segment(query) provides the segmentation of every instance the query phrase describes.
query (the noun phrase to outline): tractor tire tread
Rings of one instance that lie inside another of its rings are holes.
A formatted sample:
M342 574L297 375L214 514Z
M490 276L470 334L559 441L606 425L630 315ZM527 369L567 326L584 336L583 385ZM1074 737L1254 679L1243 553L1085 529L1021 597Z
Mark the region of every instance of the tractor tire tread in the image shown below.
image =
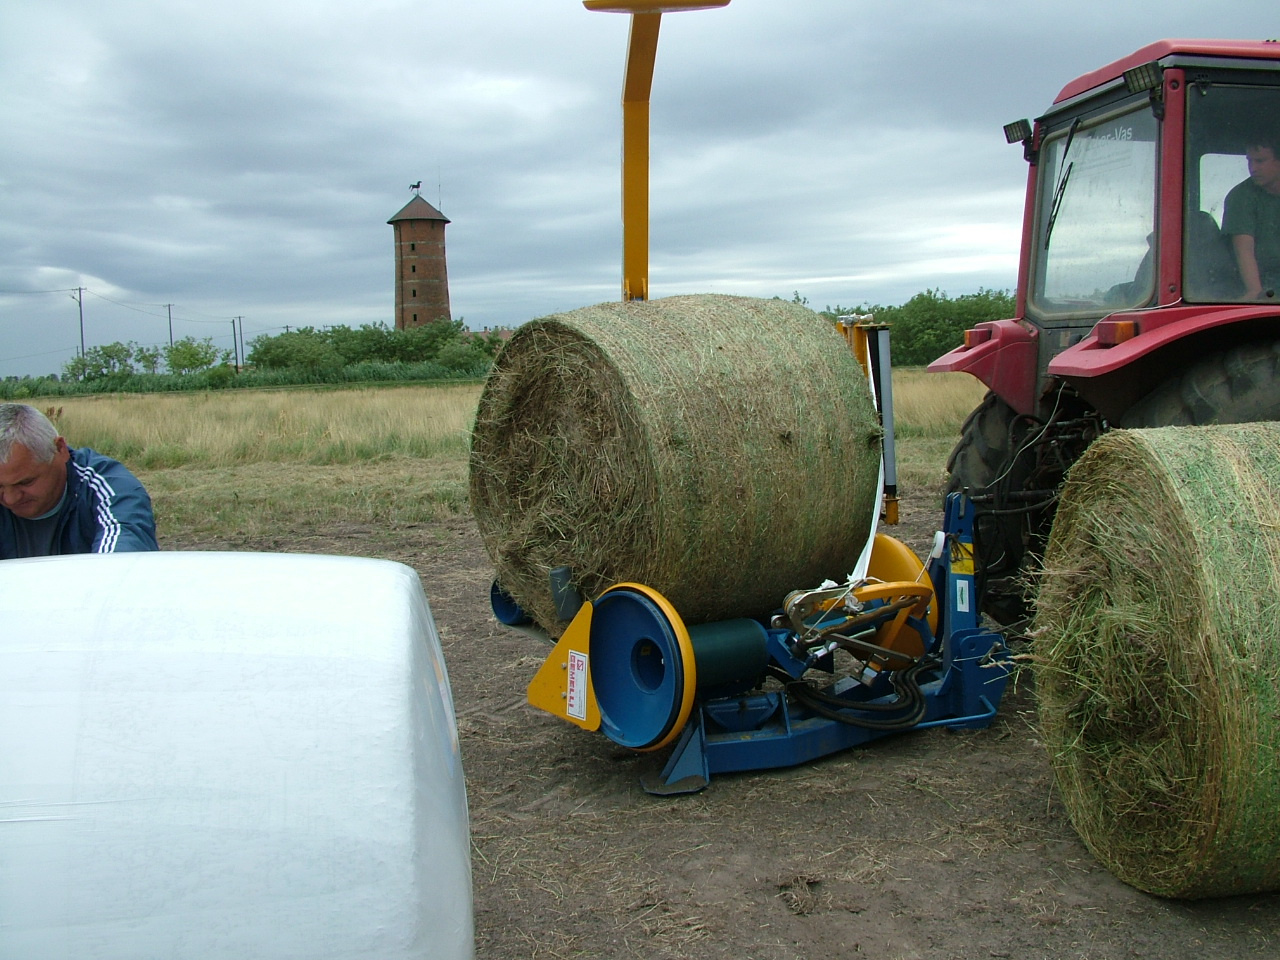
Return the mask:
M1132 406L1121 419L1120 425L1127 428L1235 423L1280 419L1280 340L1249 343L1233 347L1205 358L1179 376L1166 381Z

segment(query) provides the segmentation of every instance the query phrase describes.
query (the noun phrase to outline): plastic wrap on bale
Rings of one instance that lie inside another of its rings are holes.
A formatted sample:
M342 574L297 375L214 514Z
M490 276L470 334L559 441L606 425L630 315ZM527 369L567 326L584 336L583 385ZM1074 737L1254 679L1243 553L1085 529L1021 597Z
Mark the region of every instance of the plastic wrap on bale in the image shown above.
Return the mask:
M0 958L119 960L147 957L220 958L472 958L473 930L467 803L451 694L437 630L417 573L402 564L358 558L235 553L155 552L0 561L0 802Z
M768 614L792 588L848 576L868 538L877 491L880 429L865 374L829 320L793 302L698 294L632 303L607 303L529 322L517 331L497 359L480 399L470 459L470 496L473 511L501 586L553 637L563 631L547 581L552 568L568 566L577 589L588 599L619 581L643 582L664 594L690 623Z

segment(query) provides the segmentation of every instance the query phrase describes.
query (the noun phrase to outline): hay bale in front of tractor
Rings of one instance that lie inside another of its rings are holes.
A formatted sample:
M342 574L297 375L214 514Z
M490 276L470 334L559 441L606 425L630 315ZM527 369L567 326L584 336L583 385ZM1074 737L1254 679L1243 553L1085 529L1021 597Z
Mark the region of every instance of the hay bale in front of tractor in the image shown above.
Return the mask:
M779 300L702 295L593 306L529 322L518 329L495 361L480 398L470 458L470 503L501 586L552 636L563 632L548 583L549 570L567 564L576 587L587 600L619 581L641 582L662 592L689 623L764 614L778 607L789 590L849 575L868 537L876 498L880 428L865 374L832 323L800 305Z
M1195 898L1280 889L1280 539L1280 423L1117 431L1100 438L1073 468L1063 491L1045 557L1034 629L1040 723L1066 808L1077 831L1096 857L1122 880L1147 892L1170 897Z

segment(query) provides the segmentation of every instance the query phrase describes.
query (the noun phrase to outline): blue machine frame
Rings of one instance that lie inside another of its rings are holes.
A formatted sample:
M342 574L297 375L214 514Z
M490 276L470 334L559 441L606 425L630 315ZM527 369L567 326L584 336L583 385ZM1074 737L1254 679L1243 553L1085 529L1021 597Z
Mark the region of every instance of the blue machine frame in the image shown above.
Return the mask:
M706 788L713 774L793 766L903 730L869 728L849 722L865 714L867 689L848 677L834 685L831 692L849 701L846 721L820 715L780 691L700 701L659 777L642 782L648 792L662 795L693 792ZM994 719L1011 670L1003 637L980 626L975 607L972 558L972 509L960 494L947 496L944 550L929 563L929 573L941 605L939 626L933 648L940 648L941 659L919 686L925 700L924 719L905 729L918 730L932 727L983 728ZM791 657L783 643L769 644L775 661ZM914 618L911 625L928 637L928 625ZM789 631L770 631L772 637Z
M831 650L797 642L799 634L780 617L771 629L753 620L684 627L677 613L655 592L635 584L618 585L582 607L530 686L530 702L590 730L600 729L620 745L642 750L658 749L675 740L674 748L661 774L641 781L647 792L663 795L693 792L706 788L713 774L793 766L894 733L940 726L973 729L987 726L995 716L1012 668L1002 636L981 626L975 602L972 507L961 494L947 496L943 528L926 568L938 613L935 629L916 607L901 628L920 635L922 657L890 652L860 678L844 676L817 693L802 676L811 669L832 670ZM734 663L727 668L709 656L695 658L694 651L706 629L732 637ZM495 612L504 622L515 623L519 612L495 586ZM863 626L878 610L874 603L858 609ZM769 674L783 682L781 689L761 689ZM894 608L886 605L876 624L894 618ZM911 668L889 669L894 658Z

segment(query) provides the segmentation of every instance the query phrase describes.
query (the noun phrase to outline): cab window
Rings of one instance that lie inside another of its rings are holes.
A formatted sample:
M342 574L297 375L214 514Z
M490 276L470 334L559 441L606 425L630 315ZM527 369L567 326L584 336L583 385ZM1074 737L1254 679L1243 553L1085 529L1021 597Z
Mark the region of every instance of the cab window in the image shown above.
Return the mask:
M1055 129L1042 143L1040 187L1031 304L1038 313L1052 317L1088 316L1146 305L1154 295L1154 243L1158 149L1157 123L1145 98L1139 103L1104 114Z

